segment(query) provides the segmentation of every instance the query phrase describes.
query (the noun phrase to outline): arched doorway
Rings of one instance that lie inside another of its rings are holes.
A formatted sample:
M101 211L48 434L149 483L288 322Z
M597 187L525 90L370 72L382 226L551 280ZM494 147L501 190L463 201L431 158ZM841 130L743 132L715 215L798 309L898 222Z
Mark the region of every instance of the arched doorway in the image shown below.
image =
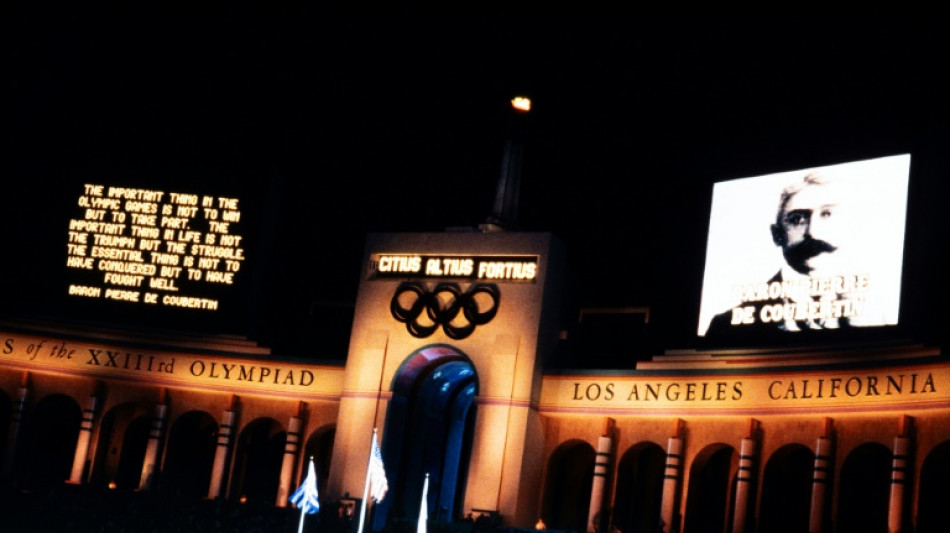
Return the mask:
M916 532L921 533L944 532L950 522L950 507L946 503L946 483L950 476L950 441L944 441L928 453L921 468L920 475L917 523Z
M761 507L759 519L761 531L780 533L790 533L808 531L811 501L811 487L814 474L815 455L808 447L801 444L788 444L775 451L765 465Z
M586 524L589 510L595 457L595 449L585 441L572 440L561 444L552 454L548 464L543 503L542 518L549 529L554 529L583 532L588 530Z
M133 490L138 488L144 461L151 421L145 409L135 404L127 403L116 406L103 416L100 430L93 471L92 484L103 486L114 483L116 489Z
M37 404L26 420L28 429L26 444L23 448L26 468L21 477L23 487L30 489L45 489L62 483L69 478L81 424L82 411L78 404L70 397L62 394L55 394L46 397Z
M172 425L169 434L165 461L161 476L161 490L165 493L188 499L197 499L207 495L212 471L217 439L217 423L210 414L200 411L190 411L178 417Z
M883 533L888 531L888 515L892 461L892 452L884 445L877 443L865 443L855 448L846 458L841 468L837 528L838 533Z
M320 495L327 485L327 481L332 458L332 454L336 431L336 425L329 425L317 429L313 431L307 440L304 449L304 455L303 468L298 477L299 480L303 480L307 473L308 463L310 457L314 458L318 492Z
M414 524L417 519L425 475L429 475L428 514L430 522L454 520L461 511L468 471L475 416L474 400L478 390L477 374L469 358L451 346L436 345L420 349L408 357L395 376L392 387L393 396L388 410L382 449L390 486L389 496L383 500L375 511L374 528L379 529L390 523Z
M276 420L269 418L260 418L250 422L240 433L236 448L230 497L248 502L273 504L276 500L280 479L280 474L286 441L286 432Z
M662 490L665 467L666 452L660 445L650 442L642 442L633 446L625 452L618 462L616 496L614 502L613 525L623 533L655 533L659 524L662 499Z
M4 461L6 456L8 443L7 442L7 432L12 420L12 403L9 397L4 391L0 390L0 480L4 474L2 461Z
M738 458L733 447L724 444L712 444L703 449L694 460L690 470L690 477L687 497L684 529L685 533L723 533L731 521L731 504L734 498L735 486L734 481L738 466Z

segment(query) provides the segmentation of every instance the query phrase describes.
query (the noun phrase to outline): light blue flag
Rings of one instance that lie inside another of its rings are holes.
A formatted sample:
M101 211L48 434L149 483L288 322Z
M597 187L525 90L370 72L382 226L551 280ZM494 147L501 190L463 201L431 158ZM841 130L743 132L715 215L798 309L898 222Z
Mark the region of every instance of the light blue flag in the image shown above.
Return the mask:
M315 514L319 512L319 503L316 477L313 459L311 458L307 475L303 482L289 498L289 501L306 514Z

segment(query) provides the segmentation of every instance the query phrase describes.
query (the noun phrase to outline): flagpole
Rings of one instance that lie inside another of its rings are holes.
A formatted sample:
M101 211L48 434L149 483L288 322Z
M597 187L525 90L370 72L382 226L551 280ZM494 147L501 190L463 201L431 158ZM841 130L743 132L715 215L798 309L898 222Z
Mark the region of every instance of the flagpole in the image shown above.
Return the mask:
M427 471L425 477L420 506L419 517L417 523L417 533L427 533L428 509L428 504L427 499L429 480L429 474Z
M370 459L367 464L363 495L362 499L357 533L363 533L363 528L366 511L369 486L370 484L370 475L372 464L372 443L376 442L377 426L380 398L382 393L384 379L386 371L386 359L389 346L385 346L383 350L383 355L378 388L376 392L375 403L373 417L373 438L371 445Z
M298 533L303 533L304 514L314 514L319 512L319 501L316 483L316 475L313 456L311 456L308 465L308 472L298 489L287 499L300 509L300 517L298 527Z
M372 464L372 440L371 442L370 459L367 464L363 495L362 497L360 513L357 533L362 533L363 531L364 520L366 511L367 502L370 480L370 472ZM373 433L374 440L376 435L377 430L374 426Z
M373 425L374 427L374 434L378 425L378 416L380 399L383 391L383 384L386 371L386 361L388 349L388 340L387 345L383 351L382 365L380 371L380 377L375 402Z
M383 356L378 387L375 400L373 423L373 443L376 440L378 415L380 399L382 392L384 379L386 371L386 359L388 346L383 348ZM368 493L370 482L370 473L372 465L372 458L368 462L364 485L364 489L361 506L358 528L356 533L363 533L363 527L367 504ZM372 442L370 456L372 456Z

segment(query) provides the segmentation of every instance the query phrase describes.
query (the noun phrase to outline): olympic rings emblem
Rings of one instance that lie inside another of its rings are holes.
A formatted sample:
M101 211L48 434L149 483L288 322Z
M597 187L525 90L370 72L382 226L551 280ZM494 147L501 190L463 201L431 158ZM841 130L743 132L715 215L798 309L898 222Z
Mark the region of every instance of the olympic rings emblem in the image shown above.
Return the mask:
M500 291L495 284L472 284L464 293L457 283L439 283L430 291L427 285L419 282L403 282L397 288L392 298L390 308L392 316L399 322L405 323L410 334L418 338L425 338L436 332L440 326L448 337L457 340L463 339L471 335L476 326L486 324L494 318L497 313L500 302Z

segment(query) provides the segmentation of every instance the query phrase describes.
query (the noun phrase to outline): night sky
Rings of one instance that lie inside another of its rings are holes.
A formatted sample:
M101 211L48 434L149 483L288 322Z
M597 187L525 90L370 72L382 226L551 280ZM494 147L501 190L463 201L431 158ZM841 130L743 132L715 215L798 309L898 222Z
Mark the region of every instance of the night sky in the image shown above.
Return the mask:
M380 231L434 231L481 224L489 214L506 138L518 134L525 146L519 229L554 233L565 242L571 258L568 309L584 306L650 306L652 350L694 346L712 184L717 181L910 152L912 159L901 327L891 336L938 343L947 300L942 255L947 250L948 90L945 73L949 37L944 20L877 15L832 19L743 16L689 17L640 13L432 11L339 12L318 8L299 10L50 7L26 3L0 13L4 139L0 160L3 182L2 314L97 319L100 315L61 298L66 225L84 182L233 194L242 199L252 265L243 312L203 324L223 332L247 334L278 351L324 358L339 357L341 348L318 348L329 337L347 341L346 316L354 302L365 233ZM518 93L532 97L535 109L526 117L512 114L507 101Z

